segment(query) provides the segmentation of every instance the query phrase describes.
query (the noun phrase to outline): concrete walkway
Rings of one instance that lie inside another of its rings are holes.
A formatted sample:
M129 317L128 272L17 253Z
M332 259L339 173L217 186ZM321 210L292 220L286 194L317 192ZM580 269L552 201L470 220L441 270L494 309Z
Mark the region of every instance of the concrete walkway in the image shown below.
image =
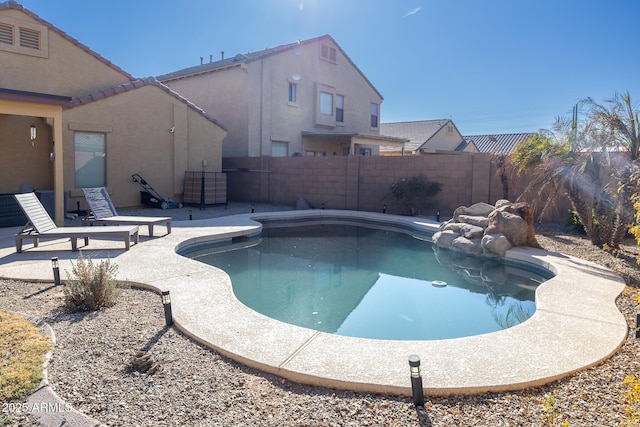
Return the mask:
M234 297L228 275L220 270L180 256L176 250L187 245L257 233L262 228L258 220L267 217L289 219L332 217L392 222L407 228L435 229L436 223L414 218L353 211L310 210L302 211L249 213L189 221L175 221L171 235L163 236L163 227L158 227L155 238L149 238L141 228L141 242L125 252L121 241L93 240L81 253L95 260L110 258L119 266L119 278L156 290L170 290L175 324L184 333L232 358L248 365L303 383L370 392L411 394L407 356L417 353L422 359L423 383L427 394L473 393L522 389L543 384L596 364L615 352L627 336L628 325L614 303L624 287L624 281L606 268L573 257L521 247L508 252L509 257L543 266L555 272L556 276L541 285L536 292L537 311L530 319L519 325L503 331L471 337L436 341L386 341L344 337L282 323L250 310ZM43 241L37 249L27 244L23 253L16 254L12 235L19 229L0 229L0 278L52 280L51 256L60 258L61 271L70 270L78 254L71 251L69 241ZM157 211L166 215L171 211Z

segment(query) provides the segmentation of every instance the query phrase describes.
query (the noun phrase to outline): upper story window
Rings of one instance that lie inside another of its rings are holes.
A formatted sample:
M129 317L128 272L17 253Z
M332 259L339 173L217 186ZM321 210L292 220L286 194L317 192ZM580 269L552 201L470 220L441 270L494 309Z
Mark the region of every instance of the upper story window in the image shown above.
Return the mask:
M288 101L291 103L297 103L297 84L292 82L289 82L289 88Z
M326 92L320 91L320 113L324 115L333 116L333 94Z
M336 48L325 44L321 44L320 54L321 58L322 59L333 63L337 63L337 52Z
M5 16L0 17L0 50L21 54L46 58L48 57L48 30L46 26Z
M336 95L336 122L343 123L344 121L344 96L342 95Z
M370 125L373 129L378 127L379 119L379 104L375 103L371 103L371 108Z
M453 134L453 127L452 125L448 125L447 128L447 133L449 134Z

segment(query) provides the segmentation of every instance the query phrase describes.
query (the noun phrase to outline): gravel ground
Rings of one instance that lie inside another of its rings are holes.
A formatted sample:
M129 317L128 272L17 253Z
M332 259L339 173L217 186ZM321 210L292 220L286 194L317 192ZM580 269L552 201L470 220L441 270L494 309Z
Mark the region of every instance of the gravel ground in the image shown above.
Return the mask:
M357 393L300 385L238 364L194 342L172 328L166 328L159 296L144 290L124 289L116 305L96 313L69 314L64 309L62 289L49 283L29 283L0 279L0 309L24 313L42 318L53 327L58 341L49 369L50 384L58 395L80 411L108 425L119 426L489 426L554 426L568 420L570 426L626 426L625 376L638 373L640 341L633 338L633 330L618 352L602 364L546 386L517 392L485 394L474 396L427 397L426 414L417 414L409 397ZM630 239L617 254L606 253L595 248L581 235L561 225L539 225L537 229L539 242L545 249L567 253L607 266L625 277L628 285L617 303L630 325L634 326L640 271L635 261L640 257L640 248ZM127 365L132 356L139 350L145 350L161 368L151 375L128 370ZM28 417L18 417L8 425L25 426L36 425ZM555 411L545 410L545 404L551 396L555 401ZM223 207L208 215L236 213L230 206L225 212ZM246 204L232 207L245 210L252 207ZM256 211L270 208L257 205Z

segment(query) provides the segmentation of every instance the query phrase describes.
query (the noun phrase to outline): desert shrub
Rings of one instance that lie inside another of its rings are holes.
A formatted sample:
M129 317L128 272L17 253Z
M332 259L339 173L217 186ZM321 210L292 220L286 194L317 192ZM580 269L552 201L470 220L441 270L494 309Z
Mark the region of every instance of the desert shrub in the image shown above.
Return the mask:
M115 278L118 269L117 265L112 263L109 259L101 261L96 266L90 258L85 258L80 254L77 262L73 267L72 272L69 276L69 280L65 282L64 289L65 302L68 308L72 311L94 311L114 304L120 288L122 286Z
M568 209L568 215L566 224L573 229L583 234L586 234L584 227L576 211L572 209Z
M384 201L390 204L392 209L401 214L414 216L427 213L425 212L431 205L431 198L441 191L442 187L441 183L433 181L429 181L424 175L414 176L415 177L403 178L390 184L389 193L385 196Z

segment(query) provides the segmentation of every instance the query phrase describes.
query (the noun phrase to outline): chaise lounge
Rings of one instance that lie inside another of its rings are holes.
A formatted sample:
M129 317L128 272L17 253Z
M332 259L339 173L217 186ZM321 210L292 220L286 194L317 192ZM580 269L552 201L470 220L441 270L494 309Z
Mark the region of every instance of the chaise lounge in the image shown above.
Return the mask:
M34 193L14 194L14 196L29 221L19 233L15 235L16 252L22 253L22 243L24 239L33 239L33 244L36 248L39 243L39 239L46 238L70 238L73 251L77 251L77 238L84 238L85 246L89 244L89 238L120 237L124 239L126 250L129 250L132 237L135 244L139 243L139 231L137 226L116 226L94 227L85 226L77 227L57 227L47 212Z
M118 214L108 194L107 190L103 187L97 188L82 188L83 192L91 211L90 215L83 219L83 224L88 225L95 223L117 225L121 224L132 225L148 225L149 237L153 237L153 229L154 225L165 224L167 229L167 234L171 234L171 229L172 217L156 217L128 216L118 215Z

